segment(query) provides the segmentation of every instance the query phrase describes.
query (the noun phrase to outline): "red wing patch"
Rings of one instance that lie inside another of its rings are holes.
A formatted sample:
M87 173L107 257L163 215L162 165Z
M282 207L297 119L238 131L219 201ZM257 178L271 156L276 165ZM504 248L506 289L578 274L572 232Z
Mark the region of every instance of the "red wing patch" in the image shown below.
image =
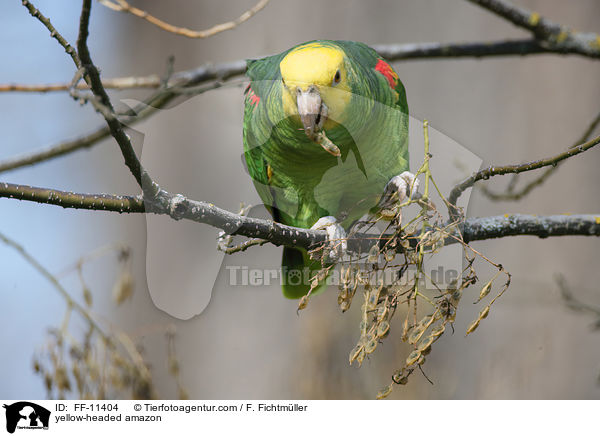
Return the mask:
M375 67L375 70L381 73L387 80L391 89L395 89L396 86L399 79L398 75L396 73L388 63L381 59L379 59Z
M260 101L260 97L256 95L252 89L250 84L249 84L246 89L244 93L246 94L246 98L249 100L250 104L256 107Z

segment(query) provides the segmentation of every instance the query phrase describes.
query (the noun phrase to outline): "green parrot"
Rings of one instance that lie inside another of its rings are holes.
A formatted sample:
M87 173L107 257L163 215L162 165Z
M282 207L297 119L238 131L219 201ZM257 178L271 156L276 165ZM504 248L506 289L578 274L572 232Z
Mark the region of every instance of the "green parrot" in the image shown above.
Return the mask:
M367 45L358 42L319 40L300 44L280 54L247 62L250 84L246 87L243 132L244 156L248 171L263 202L275 221L295 227L325 229L332 247L325 251L325 260L311 259L305 250L284 246L282 261L283 293L287 298L300 298L309 291L312 277L329 261L341 256L345 247L340 241L355 222L395 193L401 197L406 194L407 184L414 183L414 177L408 171L408 108L404 86L391 66ZM312 294L325 288L324 280Z

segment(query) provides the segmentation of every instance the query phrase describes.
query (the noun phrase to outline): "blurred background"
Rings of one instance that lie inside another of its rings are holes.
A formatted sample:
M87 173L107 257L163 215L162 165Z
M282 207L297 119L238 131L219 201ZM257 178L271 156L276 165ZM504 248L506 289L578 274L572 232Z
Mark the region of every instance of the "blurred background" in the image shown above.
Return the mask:
M168 371L165 331L174 325L181 381L191 398L372 399L403 361L409 348L399 340L400 316L392 326L392 333L360 369L348 365L348 355L358 336L358 303L349 313L340 314L334 288L314 300L297 316L297 302L284 299L278 286L229 286L229 271L221 267L222 255L215 250L216 228L158 217L72 210L0 198L0 231L25 247L48 270L57 274L86 254L107 244L122 243L131 247L134 297L116 307L110 294L121 268L113 253L87 263L82 271L94 300L93 313L111 328L123 331L142 344L161 398L177 398L177 390ZM513 283L475 333L464 338L464 331L479 309L470 304L478 290L464 300L452 335L446 334L437 342L424 368L433 383L414 373L408 385L396 388L390 398L447 399L600 399L600 332L592 329L594 319L567 309L553 275L562 272L572 292L582 301L600 306L597 238L565 237L544 240L526 236L473 243L473 247L502 265L512 274ZM233 30L202 40L191 40L165 32L137 18L93 4L89 43L93 58L104 78L163 74L168 57L175 56L174 70L273 54L311 39L350 39L369 44L476 41L526 37L526 32L462 0L327 0L272 0L262 12ZM556 154L577 140L600 109L600 63L578 57L546 55L520 58L404 61L393 64L406 88L411 116L430 121L431 126L481 158L484 165L522 162ZM240 202L255 203L255 195L241 163L242 85L213 90L160 113L135 126L141 134L133 136L149 169L163 188L237 212ZM44 347L48 328L62 324L66 301L12 249L0 243L1 341L2 346L0 398L44 398L44 380L33 372L32 357ZM0 160L87 133L104 122L89 106L81 107L64 92L43 94L2 93ZM71 59L17 0L2 4L0 83L69 83L74 73ZM492 202L475 189L469 202L468 215L599 213L600 154L594 150L566 162L543 186L517 203ZM28 168L0 174L0 180L81 192L137 193L137 188L113 140L106 140L92 148ZM254 5L254 0L154 1L131 2L172 24L199 30L234 18ZM600 4L593 0L518 0L518 4L577 30L599 32ZM69 41L75 43L80 4L65 0L38 0L35 4ZM225 260L243 265L279 265L281 248L266 245ZM61 281L77 300L83 300L78 274L70 273ZM114 101L139 101L151 91L111 91ZM497 179L490 186L500 191L509 180Z

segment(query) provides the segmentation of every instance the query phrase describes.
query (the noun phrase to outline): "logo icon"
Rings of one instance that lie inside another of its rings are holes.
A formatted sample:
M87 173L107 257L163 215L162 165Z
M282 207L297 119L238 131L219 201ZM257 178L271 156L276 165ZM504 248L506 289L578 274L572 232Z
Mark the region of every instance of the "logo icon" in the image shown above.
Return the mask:
M43 407L31 402L22 401L7 405L2 406L6 409L6 428L9 433L14 433L17 428L22 429L48 429L51 412Z

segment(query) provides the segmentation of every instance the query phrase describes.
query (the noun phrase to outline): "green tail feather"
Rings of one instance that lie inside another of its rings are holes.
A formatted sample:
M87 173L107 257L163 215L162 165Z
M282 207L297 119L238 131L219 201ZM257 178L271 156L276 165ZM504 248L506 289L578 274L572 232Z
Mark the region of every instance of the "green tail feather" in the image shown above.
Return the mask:
M282 258L282 270L283 282L282 286L283 294L286 298L297 299L307 294L310 289L311 280L323 267L320 260L311 260L305 249L300 249L284 247ZM315 295L324 291L326 287L326 278L312 291L311 295Z

